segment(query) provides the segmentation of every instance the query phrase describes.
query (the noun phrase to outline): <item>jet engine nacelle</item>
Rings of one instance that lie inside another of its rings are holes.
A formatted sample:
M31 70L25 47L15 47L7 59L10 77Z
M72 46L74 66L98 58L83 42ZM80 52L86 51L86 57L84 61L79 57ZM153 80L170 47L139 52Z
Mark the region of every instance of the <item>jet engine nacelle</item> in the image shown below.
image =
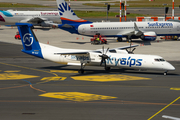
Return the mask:
M152 41L156 40L157 35L156 34L155 32L151 31L149 32L145 32L139 37L143 40L147 40Z
M45 27L52 27L51 23L53 23L53 21L44 21L40 23L40 26Z

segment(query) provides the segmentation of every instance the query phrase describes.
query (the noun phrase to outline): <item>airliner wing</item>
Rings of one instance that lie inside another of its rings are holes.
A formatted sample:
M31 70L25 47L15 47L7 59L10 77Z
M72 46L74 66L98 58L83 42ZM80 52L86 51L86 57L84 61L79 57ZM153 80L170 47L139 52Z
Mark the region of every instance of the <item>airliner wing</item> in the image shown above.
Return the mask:
M139 30L139 29L136 24L135 22L134 24L134 30L132 31L127 31L129 32L125 31L123 34L121 31L121 35L131 36L134 35L139 36L143 34L143 32Z
M52 25L57 26L59 25L55 23L54 24L51 20L50 22L47 18L33 17L35 18L25 19L20 21L20 22L25 23L27 22L36 24L40 24L42 26L54 26Z
M30 19L26 22L36 23L40 23L44 21L48 21L46 20L48 19L44 18L35 17Z

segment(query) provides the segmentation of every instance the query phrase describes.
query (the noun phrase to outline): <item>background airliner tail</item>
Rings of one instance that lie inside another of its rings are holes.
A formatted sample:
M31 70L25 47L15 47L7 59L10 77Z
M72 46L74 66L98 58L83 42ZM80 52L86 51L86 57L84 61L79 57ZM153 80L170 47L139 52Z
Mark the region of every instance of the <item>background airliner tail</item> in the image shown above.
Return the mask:
M24 49L22 49L22 52L24 52L31 55L38 57L43 58L40 45L35 35L34 34L33 29L32 31L33 26L32 24L26 23L16 23L17 26L21 37L21 39L23 46Z
M79 18L73 11L67 3L67 2L64 1L66 0L56 0L58 9L59 11L59 13L61 17L62 24L72 24L77 23L81 24L86 23L92 23L92 22L85 20Z

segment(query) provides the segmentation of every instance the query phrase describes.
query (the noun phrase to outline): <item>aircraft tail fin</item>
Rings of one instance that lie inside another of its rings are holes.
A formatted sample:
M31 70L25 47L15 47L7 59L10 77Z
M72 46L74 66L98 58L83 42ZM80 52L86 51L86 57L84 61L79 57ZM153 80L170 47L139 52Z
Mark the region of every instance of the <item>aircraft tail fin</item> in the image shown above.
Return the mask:
M21 37L22 44L24 49L21 51L31 55L38 57L43 58L40 45L32 29L33 29L33 25L28 23L16 23L17 27L18 27L19 33Z
M92 23L92 22L85 20L82 19L77 16L70 7L65 0L56 0L58 9L59 11L60 17L61 15L61 20L62 24L72 24L77 23L81 24L86 23Z

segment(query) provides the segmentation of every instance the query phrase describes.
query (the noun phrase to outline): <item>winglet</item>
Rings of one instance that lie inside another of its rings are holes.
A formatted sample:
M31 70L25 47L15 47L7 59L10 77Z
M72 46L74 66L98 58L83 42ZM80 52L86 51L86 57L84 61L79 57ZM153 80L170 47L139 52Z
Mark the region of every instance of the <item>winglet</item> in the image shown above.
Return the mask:
M21 37L21 41L24 49L21 51L31 55L38 57L43 58L40 45L32 29L33 29L33 25L29 23L16 23L17 26Z
M137 36L141 35L142 33L137 26L135 22L134 23L134 27L135 29L134 34Z

